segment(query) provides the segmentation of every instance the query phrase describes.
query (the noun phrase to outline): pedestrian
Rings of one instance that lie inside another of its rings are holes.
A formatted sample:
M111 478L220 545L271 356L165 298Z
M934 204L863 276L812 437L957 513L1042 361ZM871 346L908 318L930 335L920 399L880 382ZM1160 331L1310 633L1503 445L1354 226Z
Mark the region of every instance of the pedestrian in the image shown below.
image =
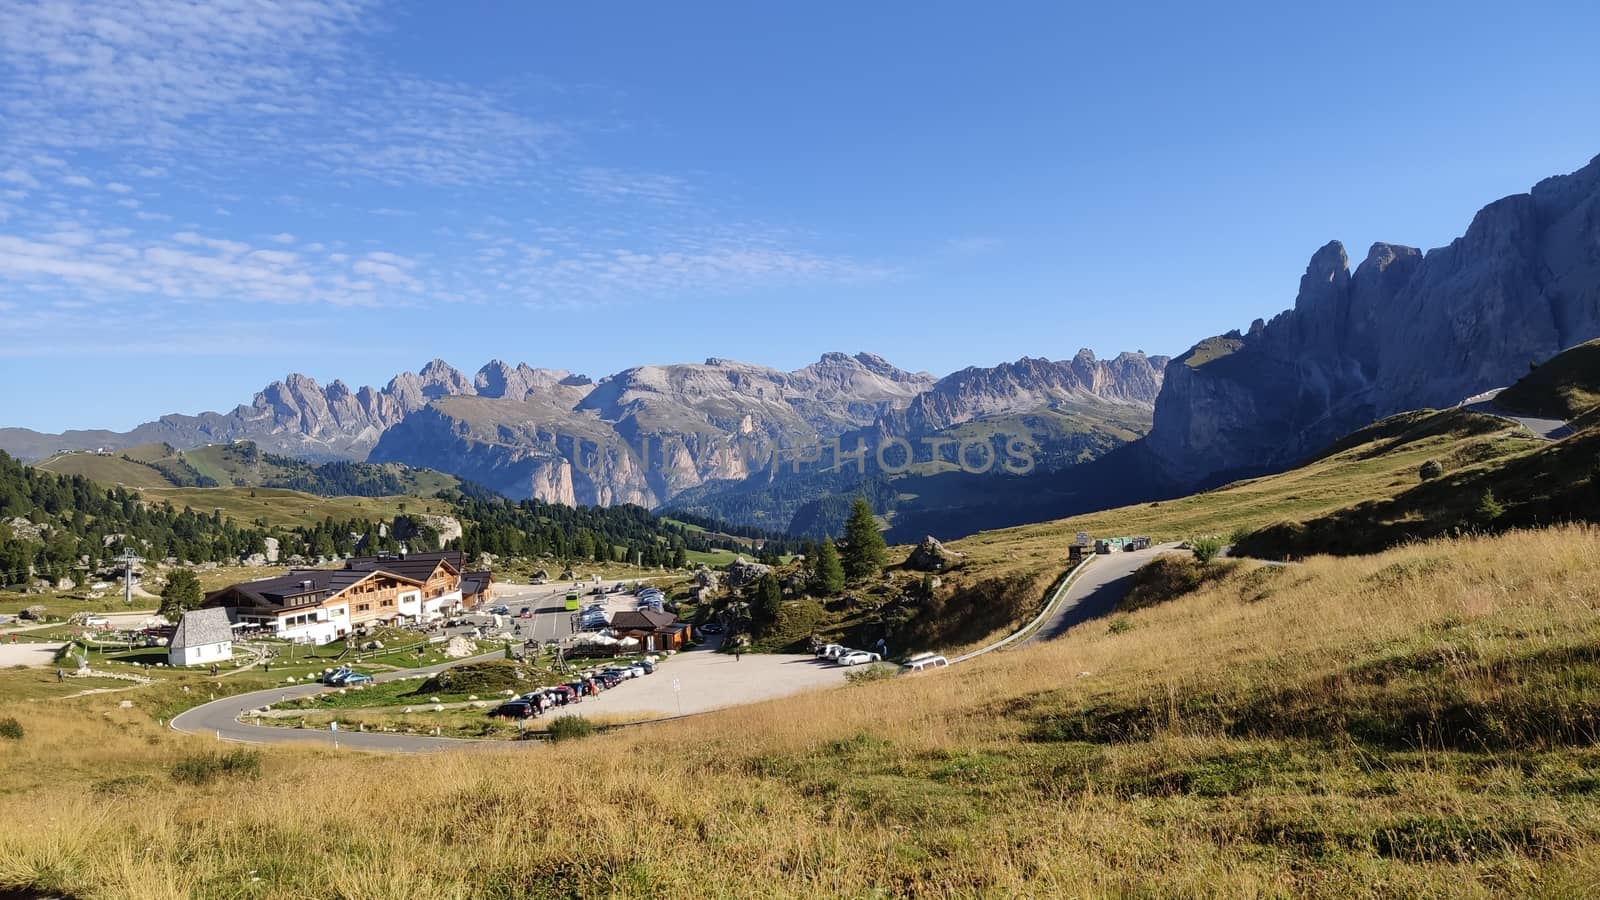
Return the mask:
M263 660L263 669L265 673L270 673L270 659Z
M64 682L64 670L58 667L57 673L57 677L58 683Z
M742 654L742 647L735 647L735 656L736 662L741 660Z

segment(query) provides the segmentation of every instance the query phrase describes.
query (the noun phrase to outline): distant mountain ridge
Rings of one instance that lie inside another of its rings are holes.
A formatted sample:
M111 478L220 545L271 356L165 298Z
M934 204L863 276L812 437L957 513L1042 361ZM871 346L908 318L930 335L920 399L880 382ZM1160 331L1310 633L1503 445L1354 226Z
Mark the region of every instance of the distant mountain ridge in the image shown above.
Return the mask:
M27 460L66 450L166 444L180 450L247 439L265 451L313 461L368 460L433 468L476 481L514 498L529 497L569 504L657 506L681 492L713 482L733 483L759 473L787 451L842 437L919 436L990 417L1054 411L1057 419L1075 409L1111 405L1121 409L1116 430L1093 445L1118 445L1144 432L1166 360L1125 353L1104 362L1082 351L1065 362L1026 358L991 368L969 368L941 379L900 369L876 354L825 353L814 363L790 372L716 357L699 364L637 366L595 381L569 372L492 360L470 377L437 358L415 372L399 373L384 388L351 388L339 379L325 386L297 372L269 385L231 412L165 416L127 432L86 431L49 435L18 429L0 430L0 448Z

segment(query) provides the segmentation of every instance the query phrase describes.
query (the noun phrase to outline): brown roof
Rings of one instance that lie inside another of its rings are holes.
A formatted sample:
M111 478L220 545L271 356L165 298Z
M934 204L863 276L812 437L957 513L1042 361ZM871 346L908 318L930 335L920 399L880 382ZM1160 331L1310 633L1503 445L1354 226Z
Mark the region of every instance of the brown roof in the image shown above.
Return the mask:
M610 627L619 631L655 631L669 628L677 623L677 618L674 614L652 610L621 611L613 615Z

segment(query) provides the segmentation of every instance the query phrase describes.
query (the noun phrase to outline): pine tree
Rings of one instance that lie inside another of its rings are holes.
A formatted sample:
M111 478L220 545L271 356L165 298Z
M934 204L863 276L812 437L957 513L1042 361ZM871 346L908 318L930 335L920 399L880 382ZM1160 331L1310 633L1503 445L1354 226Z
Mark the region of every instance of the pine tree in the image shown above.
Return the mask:
M176 622L183 612L198 607L203 599L199 578L190 569L177 568L168 576L167 583L161 594L161 602L158 613L170 622Z
M886 561L887 549L870 507L864 498L857 497L852 505L850 515L845 527L845 546L842 556L843 569L848 578L857 580L875 577L880 574Z
M753 608L763 623L775 622L781 609L782 599L782 590L775 574L768 572L757 582Z
M826 538L815 552L810 585L811 592L820 596L830 596L838 593L843 589L845 582L845 572L835 545L831 538Z

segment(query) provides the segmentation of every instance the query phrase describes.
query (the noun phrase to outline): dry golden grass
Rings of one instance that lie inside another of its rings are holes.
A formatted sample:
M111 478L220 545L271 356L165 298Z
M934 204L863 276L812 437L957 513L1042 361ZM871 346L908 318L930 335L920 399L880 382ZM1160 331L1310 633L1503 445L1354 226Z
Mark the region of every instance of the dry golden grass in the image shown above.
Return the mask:
M260 777L181 785L168 772L184 756L232 749L170 733L104 699L1 705L27 726L0 778L0 883L95 897L262 896L304 897L727 896L1073 896L1139 893L1182 895L1592 896L1600 880L1600 787L1593 718L1600 709L1600 530L1573 528L1413 546L1368 558L1315 560L1278 570L1246 564L1191 596L1133 613L1119 634L1093 622L1048 645L986 657L948 671L832 690L570 742L418 757L270 748Z

